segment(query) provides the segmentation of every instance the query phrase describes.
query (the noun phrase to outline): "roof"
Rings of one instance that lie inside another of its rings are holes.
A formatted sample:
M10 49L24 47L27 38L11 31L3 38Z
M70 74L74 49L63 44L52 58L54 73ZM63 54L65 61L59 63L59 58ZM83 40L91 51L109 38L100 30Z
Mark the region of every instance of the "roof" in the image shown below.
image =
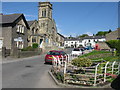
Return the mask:
M87 36L85 37L81 38L83 39L98 39L105 38L105 36Z
M64 38L66 38L64 36L59 33L56 33L59 35Z
M82 41L82 39L75 38L71 39L66 38L65 41Z
M1 23L3 24L8 23L13 23L16 19L22 15L23 14L11 14L9 15L2 15L2 22L0 22Z
M15 22L21 17L22 17L27 27L29 28L28 24L23 14L10 14L8 15L2 15L2 21L0 21L0 24L11 24Z
M33 20L31 21L27 21L29 26L30 26L36 21L38 20Z
M27 21L29 26L31 26L34 22L35 21Z

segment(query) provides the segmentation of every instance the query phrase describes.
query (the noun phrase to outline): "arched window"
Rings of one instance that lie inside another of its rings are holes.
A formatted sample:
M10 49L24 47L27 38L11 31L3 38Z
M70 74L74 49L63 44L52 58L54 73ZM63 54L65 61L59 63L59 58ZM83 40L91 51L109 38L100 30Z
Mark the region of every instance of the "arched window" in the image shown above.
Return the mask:
M34 26L32 29L32 34L34 34Z
M46 9L43 9L42 12L42 17L46 17Z
M36 29L36 35L38 33L38 29Z

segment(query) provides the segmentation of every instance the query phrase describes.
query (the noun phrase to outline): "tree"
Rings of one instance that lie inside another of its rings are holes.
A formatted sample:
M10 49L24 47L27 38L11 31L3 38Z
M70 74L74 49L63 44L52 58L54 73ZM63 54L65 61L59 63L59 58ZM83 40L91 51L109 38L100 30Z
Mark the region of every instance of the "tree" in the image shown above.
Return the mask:
M113 32L111 31L113 30L109 29L108 33Z
M97 32L96 36L104 36L109 33L113 31L110 29L108 30L110 31L101 31Z
M86 34L81 34L83 35L79 35L78 38L82 38L90 35Z

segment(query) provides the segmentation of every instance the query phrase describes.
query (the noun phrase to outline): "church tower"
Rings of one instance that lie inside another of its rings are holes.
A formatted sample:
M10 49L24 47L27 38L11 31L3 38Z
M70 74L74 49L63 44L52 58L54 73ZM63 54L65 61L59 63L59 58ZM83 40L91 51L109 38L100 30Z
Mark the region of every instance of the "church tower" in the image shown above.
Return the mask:
M52 20L52 4L49 2L39 2L39 4L38 8L39 6L38 11L38 20L39 24L41 31L40 29L41 33L44 33L42 34L47 33L49 32L48 29L49 25L48 27L50 21Z
M50 47L56 45L55 42L56 44L57 32L56 24L53 18L52 17L52 4L49 2L39 2L38 11L38 20L40 31L40 33L44 35L45 37L43 41L44 41L45 45L43 45L47 47L50 46Z
M52 19L52 4L49 2L39 2L39 12L38 16L39 14L39 19L46 18Z

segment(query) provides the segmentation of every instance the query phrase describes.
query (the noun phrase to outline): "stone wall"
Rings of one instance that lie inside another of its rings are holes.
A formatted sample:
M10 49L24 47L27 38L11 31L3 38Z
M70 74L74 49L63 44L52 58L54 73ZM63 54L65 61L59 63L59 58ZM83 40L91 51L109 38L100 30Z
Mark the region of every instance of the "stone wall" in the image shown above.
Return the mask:
M43 52L41 51L20 51L19 54L19 58L28 57L39 55Z

